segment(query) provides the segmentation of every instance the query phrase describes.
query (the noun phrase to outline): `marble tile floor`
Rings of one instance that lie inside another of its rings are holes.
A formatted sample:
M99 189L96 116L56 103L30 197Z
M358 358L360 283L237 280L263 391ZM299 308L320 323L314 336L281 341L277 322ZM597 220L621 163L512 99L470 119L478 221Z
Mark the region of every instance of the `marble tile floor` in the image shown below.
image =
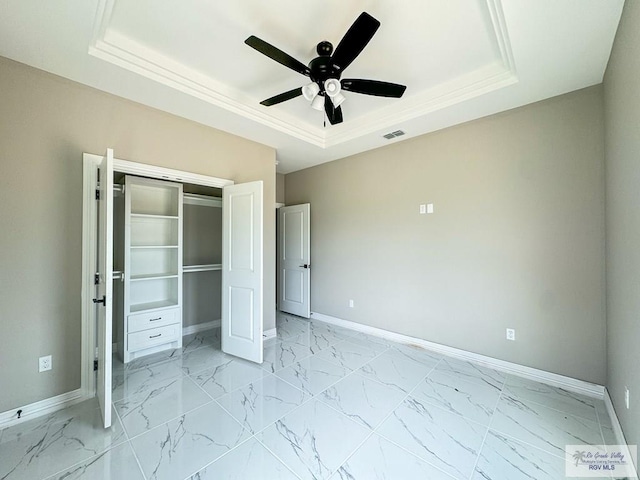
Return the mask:
M564 444L615 444L612 427L602 401L448 357L319 322L278 313L276 338L265 343L265 363L258 365L221 353L219 329L185 337L183 349L163 352L123 365L114 357L113 390L113 426L105 431L95 399L0 431L0 480L57 479L168 479L172 480L247 479L316 479L349 480L401 479L540 480L565 478Z

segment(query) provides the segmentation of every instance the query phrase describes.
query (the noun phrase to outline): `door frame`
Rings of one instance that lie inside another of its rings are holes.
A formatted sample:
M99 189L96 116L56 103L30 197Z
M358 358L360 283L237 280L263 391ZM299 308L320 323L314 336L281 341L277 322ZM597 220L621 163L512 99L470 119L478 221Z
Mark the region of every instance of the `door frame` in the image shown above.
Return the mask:
M96 238L97 226L97 210L95 206L95 191L97 187L97 175L98 165L103 155L83 153L83 187L82 194L83 208L82 231L82 274L81 297L81 387L82 397L79 401L91 398L96 395L96 382L93 364L97 352L96 308L92 301L94 294L94 276L97 258ZM152 178L219 188L236 184L233 180L199 174L114 158L114 172L136 175Z

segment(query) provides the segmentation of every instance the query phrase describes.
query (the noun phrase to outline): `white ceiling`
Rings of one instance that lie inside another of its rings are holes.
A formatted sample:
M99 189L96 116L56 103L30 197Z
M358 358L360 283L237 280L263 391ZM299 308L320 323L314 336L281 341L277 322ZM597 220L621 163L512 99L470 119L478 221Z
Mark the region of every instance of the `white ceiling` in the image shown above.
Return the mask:
M602 82L624 0L405 0L401 1L363 0L342 1L250 0L235 2L192 0L14 0L4 4L0 18L0 51L1 55L135 101L275 147L282 174L374 148ZM259 105L261 100L308 83L308 79L265 57L243 43L250 34L258 36L306 64L316 56L315 47L320 40L330 40L335 46L362 10L380 20L382 26L360 56L348 68L342 78L369 78L404 84L408 87L403 99L380 98L345 92L344 124L323 127L323 114L312 109L302 96L270 108ZM401 128L407 135L388 142L381 135Z

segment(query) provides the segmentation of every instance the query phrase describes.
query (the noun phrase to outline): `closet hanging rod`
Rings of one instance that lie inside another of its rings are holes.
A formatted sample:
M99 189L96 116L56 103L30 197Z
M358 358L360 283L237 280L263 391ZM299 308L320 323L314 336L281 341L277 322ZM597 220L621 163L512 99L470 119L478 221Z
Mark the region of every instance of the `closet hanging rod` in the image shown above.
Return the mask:
M222 269L222 264L203 264L201 265L195 265L183 266L183 273L199 272L212 271L218 271Z
M206 206L217 207L222 207L222 198L205 195L196 194L188 193L183 193L183 204L194 205Z

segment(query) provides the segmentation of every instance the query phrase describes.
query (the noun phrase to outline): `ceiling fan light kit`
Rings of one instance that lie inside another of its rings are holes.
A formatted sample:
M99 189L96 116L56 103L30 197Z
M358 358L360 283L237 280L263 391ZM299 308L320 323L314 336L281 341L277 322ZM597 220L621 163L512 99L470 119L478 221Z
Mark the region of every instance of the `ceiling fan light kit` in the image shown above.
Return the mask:
M327 41L319 42L316 48L318 56L306 66L291 56L257 37L251 36L245 40L246 44L263 54L283 65L309 78L313 81L302 87L274 96L259 103L265 106L272 106L297 97L301 95L310 102L313 109L324 110L330 123L334 125L343 122L342 110L340 106L346 99L342 91L385 97L401 98L407 86L382 81L361 79L340 79L343 71L349 66L364 49L379 28L380 22L364 11L352 25L334 50L333 45Z
M302 87L302 93L305 99L309 101L313 101L319 93L320 89L319 85L313 82Z
M323 111L325 103L324 98L323 96L317 95L313 100L311 104L312 108L319 111Z

